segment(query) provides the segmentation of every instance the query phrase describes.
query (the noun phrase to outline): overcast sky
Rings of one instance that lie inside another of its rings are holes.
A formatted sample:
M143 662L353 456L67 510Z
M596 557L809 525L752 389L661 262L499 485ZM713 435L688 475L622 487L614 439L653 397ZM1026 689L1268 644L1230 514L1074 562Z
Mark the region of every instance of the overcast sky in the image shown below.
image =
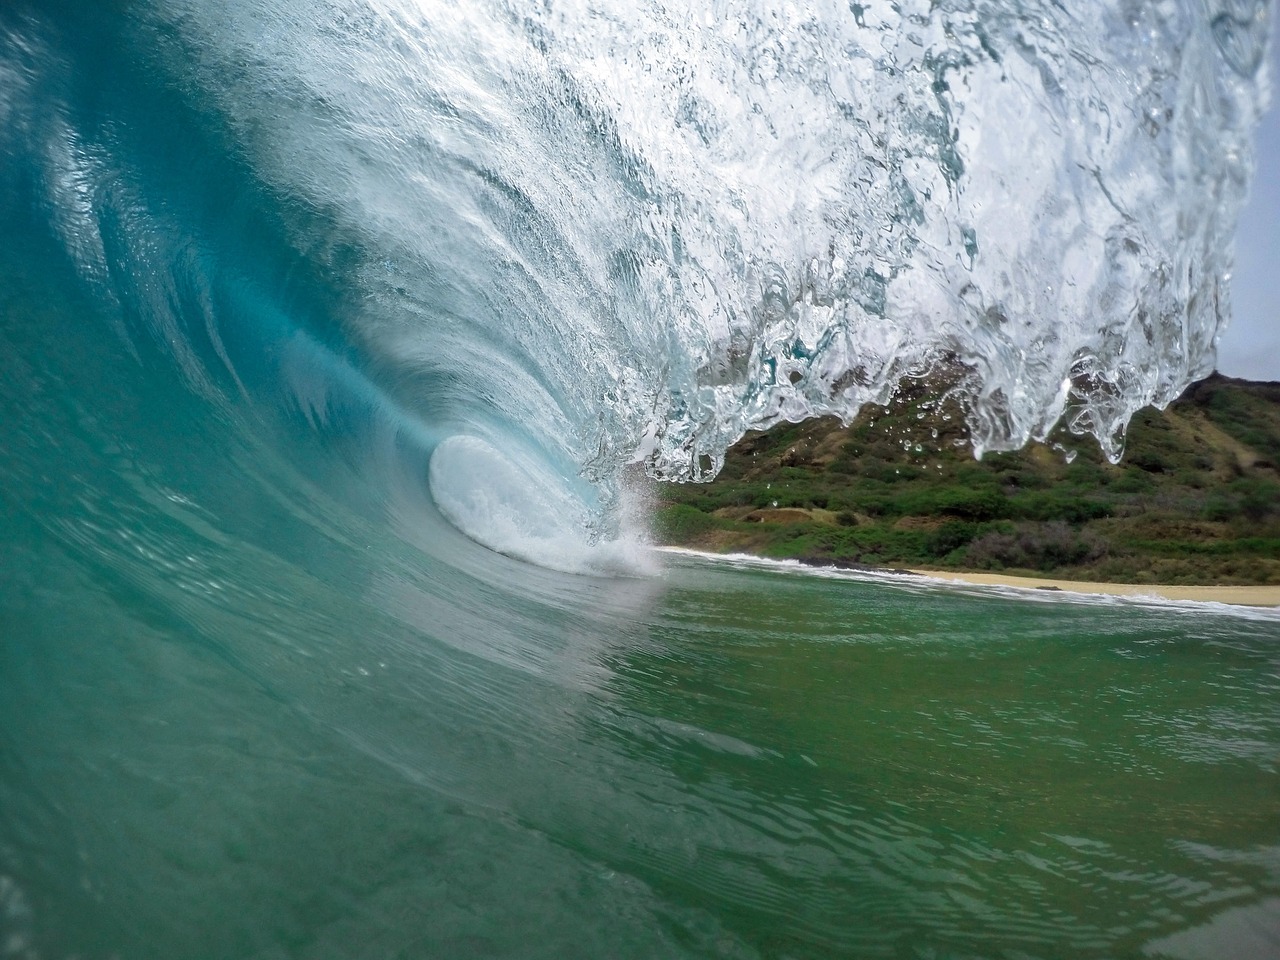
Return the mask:
M1250 200L1240 220L1236 243L1236 266L1232 282L1233 320L1219 343L1218 369L1224 374L1252 379L1280 380L1280 109L1280 57L1277 50L1277 33L1280 16L1273 20L1273 40L1271 54L1273 94L1271 105L1258 131L1257 167Z

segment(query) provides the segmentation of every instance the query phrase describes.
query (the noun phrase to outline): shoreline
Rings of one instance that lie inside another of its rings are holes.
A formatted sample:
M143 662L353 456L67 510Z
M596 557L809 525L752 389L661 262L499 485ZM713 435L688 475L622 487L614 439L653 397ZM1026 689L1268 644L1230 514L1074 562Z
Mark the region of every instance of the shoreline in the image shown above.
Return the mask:
M1156 597L1172 601L1211 602L1254 607L1280 607L1280 585L1191 585L1135 584L1068 580L978 572L910 568L908 572L920 576L979 586L997 586L1088 594L1141 597Z
M973 586L995 586L1036 591L1142 598L1155 598L1176 602L1214 603L1268 609L1280 608L1280 585L1198 585L1142 584L1072 580L972 571L940 570L915 567L893 568L841 562L823 563L808 559L792 558L788 560L769 558L749 553L722 553L672 545L654 545L658 550L716 559L741 558L770 563L791 563L815 569L847 570L852 572L926 578Z

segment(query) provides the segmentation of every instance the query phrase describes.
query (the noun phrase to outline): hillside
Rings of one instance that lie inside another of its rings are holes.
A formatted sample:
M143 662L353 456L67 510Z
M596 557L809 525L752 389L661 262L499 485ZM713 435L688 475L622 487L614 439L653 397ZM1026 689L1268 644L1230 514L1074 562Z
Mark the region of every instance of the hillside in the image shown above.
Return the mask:
M1132 421L1124 458L1118 466L1107 463L1090 439L1064 434L1014 453L990 454L976 462L962 438L962 418L958 409L930 402L922 388L905 388L891 407L866 408L849 428L828 420L783 425L746 437L731 450L722 473L709 484L655 484L655 535L659 542L721 552L735 551L849 566L896 566L1052 574L1058 578L1170 584L1275 584L1280 576L1280 383L1252 383L1215 375L1192 386L1165 411L1143 410Z

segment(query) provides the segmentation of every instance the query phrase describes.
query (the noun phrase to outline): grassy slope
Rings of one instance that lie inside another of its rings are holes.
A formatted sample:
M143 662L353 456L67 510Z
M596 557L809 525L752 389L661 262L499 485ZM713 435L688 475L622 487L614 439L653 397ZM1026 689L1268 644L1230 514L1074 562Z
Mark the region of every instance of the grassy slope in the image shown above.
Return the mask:
M720 477L708 485L657 484L656 536L662 542L699 548L856 565L1046 573L1063 578L1125 582L1251 584L1280 582L1280 384L1255 384L1215 376L1193 386L1166 411L1144 410L1133 419L1123 463L1108 465L1090 441L1064 434L1058 441L1079 451L1069 464L1063 451L1040 445L975 461L963 445L960 413L905 390L892 408L868 408L848 429L831 420L789 424L746 437L730 453Z

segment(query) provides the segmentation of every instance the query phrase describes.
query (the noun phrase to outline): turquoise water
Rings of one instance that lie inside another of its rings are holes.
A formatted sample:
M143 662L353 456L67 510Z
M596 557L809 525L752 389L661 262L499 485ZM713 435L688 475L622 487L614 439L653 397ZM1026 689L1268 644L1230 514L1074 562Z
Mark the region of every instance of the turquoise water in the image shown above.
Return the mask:
M1273 611L1008 594L654 553L637 533L644 511L621 478L632 460L673 476L701 472L749 424L863 402L937 348L979 359L974 442L1013 443L1065 409L1090 410L1101 432L1209 361L1225 262L1202 252L1229 234L1246 174L1257 87L1252 32L1268 7L1108 11L1076 35L1058 7L824 10L819 21L775 24L766 5L747 5L729 38L649 7L518 9L501 5L13 2L0 16L0 959L66 958L1265 957L1280 956L1280 625ZM1024 199L1044 247L1088 234L1117 256L1051 266L979 214L995 181ZM1018 183L989 118L1020 117L1016 91L1044 96L1053 180ZM1165 70L1143 74L1148 107L1172 98L1169 124L1112 109L1135 55ZM1023 324L1060 266L1071 286L1053 333ZM1169 187L1195 180L1216 205L1184 237ZM914 312L926 290L956 293L954 316ZM841 49L858 84L812 73ZM1113 111L1110 139L1084 124ZM1125 321L1134 296L1160 306Z
M1280 895L1280 623L1272 616L1207 609L1021 599L676 560L646 581L575 578L492 558L460 538L454 545L489 576L440 571L406 540L376 539L365 519L343 510L306 541L242 507L233 536L193 501L174 505L168 484L143 470L112 512L66 511L62 536L33 522L5 563L2 821L8 928L29 956L353 957L596 956L960 957L1275 956Z

